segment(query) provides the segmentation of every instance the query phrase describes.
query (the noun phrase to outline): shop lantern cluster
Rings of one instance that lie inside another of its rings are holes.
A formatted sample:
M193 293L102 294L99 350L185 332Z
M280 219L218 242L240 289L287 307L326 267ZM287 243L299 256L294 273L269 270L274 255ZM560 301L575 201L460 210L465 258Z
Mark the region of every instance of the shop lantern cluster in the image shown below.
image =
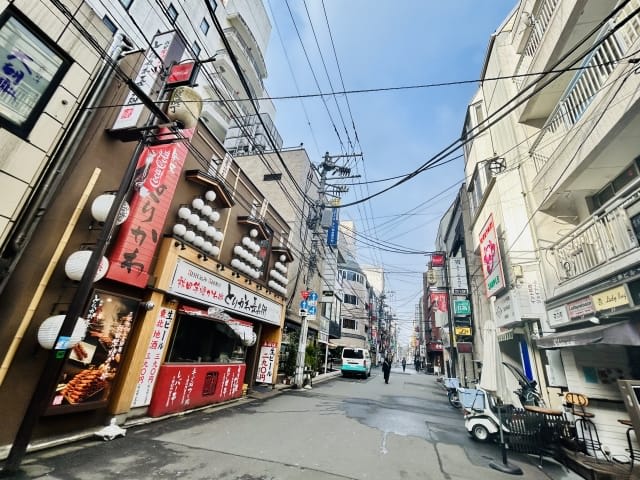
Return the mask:
M274 290L284 295L286 295L288 280L286 276L287 272L287 266L283 263L287 260L285 255L281 255L279 259L280 261L275 262L274 267L270 272L270 279L267 285Z
M220 213L216 211L211 204L216 198L216 193L210 190L205 193L205 199L198 197L194 198L191 204L191 208L185 205L181 206L178 211L179 222L174 225L173 230L174 235L181 238L185 242L213 257L217 257L220 253L220 247L214 244L222 241L224 237L224 233L212 225L220 219Z
M241 241L242 245L236 245L233 250L234 256L231 262L231 266L235 269L253 279L257 279L261 277L262 273L263 260L256 255L260 252L260 245L254 240L258 235L257 229L251 229L249 233L250 236L244 236Z

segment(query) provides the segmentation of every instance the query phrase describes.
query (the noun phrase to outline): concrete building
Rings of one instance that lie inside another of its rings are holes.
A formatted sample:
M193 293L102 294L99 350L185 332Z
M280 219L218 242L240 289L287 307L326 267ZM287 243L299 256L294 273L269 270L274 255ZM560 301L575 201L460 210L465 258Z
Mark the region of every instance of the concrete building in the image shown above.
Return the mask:
M500 329L499 340L504 360L520 367L528 378L537 381L548 404L559 409L567 392L577 392L588 398L592 418L588 453L604 459L606 453L625 456L627 427L616 421L629 416L617 383L618 379L640 379L637 359L640 352L640 299L638 295L640 252L636 222L639 175L637 146L639 85L634 62L626 61L639 47L640 19L630 14L640 6L638 0L596 2L544 0L522 0L491 36L478 90L469 105L464 125L465 161L473 250L481 266L470 274L474 319L492 318ZM495 299L495 312L490 307L491 299Z

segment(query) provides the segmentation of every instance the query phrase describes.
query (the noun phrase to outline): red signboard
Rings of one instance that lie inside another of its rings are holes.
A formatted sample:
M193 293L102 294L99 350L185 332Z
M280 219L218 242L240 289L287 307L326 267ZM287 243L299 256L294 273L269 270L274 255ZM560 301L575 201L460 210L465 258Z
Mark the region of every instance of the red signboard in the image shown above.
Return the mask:
M431 256L431 265L434 267L443 267L445 263L445 255L442 253L433 253Z
M135 191L131 200L131 213L121 227L116 241L110 254L110 266L107 278L140 287L147 285L151 263L162 235L162 231L188 151L186 140L173 143L145 147L138 160L134 186ZM190 139L194 131L185 129L181 133Z
M448 296L446 292L431 292L430 295L431 304L434 311L439 311L444 313L448 312Z
M196 70L196 62L188 62L186 63L177 64L171 67L170 73L168 77L166 82L168 86L174 86L191 84Z
M246 367L246 364L183 364L177 365L167 364L160 367L148 412L149 416L155 417L187 410L210 404L241 397Z
M307 290L299 292L301 293L301 297L305 300L307 300L310 294L310 291Z

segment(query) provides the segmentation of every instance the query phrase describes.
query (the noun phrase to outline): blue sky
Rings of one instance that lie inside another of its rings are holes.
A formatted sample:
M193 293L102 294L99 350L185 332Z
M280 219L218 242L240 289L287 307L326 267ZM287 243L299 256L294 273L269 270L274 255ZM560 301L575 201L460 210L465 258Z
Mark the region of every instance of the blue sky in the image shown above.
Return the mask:
M267 12L272 16L272 36L266 58L269 75L266 83L269 94L274 97L313 94L331 92L344 90L376 89L475 79L479 77L490 36L516 4L516 0L402 0L394 2L375 0L265 0ZM361 178L352 182L370 182L409 173L456 139L461 133L467 106L477 87L476 83L463 85L347 94L348 106L344 95L311 98L275 100L277 126L286 146L304 145L313 163L320 163L326 150L332 155L356 152L363 154L363 159L348 164ZM439 220L453 199L464 176L461 159L428 171L364 204L343 209L340 218L356 221L357 232L385 244L394 243L413 250L432 251ZM422 276L428 257L421 255L407 255L361 248L358 255L361 262L385 267L388 301L398 318L403 342L408 338L421 292ZM388 187L393 182L376 182L365 185L353 185L342 198L343 203L353 202ZM316 37L323 55L330 83L316 43ZM326 18L330 27L335 53L332 46ZM342 80L337 69L335 55L338 59ZM352 120L359 140L356 144Z

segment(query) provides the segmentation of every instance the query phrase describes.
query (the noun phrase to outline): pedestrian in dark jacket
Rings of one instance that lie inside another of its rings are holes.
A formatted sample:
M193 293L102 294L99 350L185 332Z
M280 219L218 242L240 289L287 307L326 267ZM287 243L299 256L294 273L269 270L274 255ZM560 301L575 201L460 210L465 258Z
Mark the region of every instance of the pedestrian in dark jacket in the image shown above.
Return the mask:
M402 362L401 361L402 365L403 372L405 372L406 365L407 361L406 363L406 359L407 358L403 357Z
M384 360L382 367L385 383L387 384L389 383L389 379L391 368L391 358L387 356Z

